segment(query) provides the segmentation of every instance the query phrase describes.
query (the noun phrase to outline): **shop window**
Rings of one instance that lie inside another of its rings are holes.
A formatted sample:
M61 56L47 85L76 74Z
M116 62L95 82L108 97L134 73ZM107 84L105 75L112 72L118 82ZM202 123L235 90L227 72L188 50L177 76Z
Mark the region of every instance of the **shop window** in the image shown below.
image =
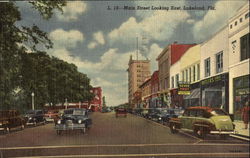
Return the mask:
M210 75L210 58L206 58L208 59L205 59L205 77L211 76Z
M234 25L236 26L237 25L237 21L236 20Z
M241 53L240 51L241 55L241 61L242 61L249 58L250 55L248 54L250 54L249 49L249 41L250 43L249 38L249 33L245 35L240 38L240 47Z
M219 73L223 71L223 51L222 51L216 54L216 73Z
M201 79L200 78L200 64L197 64L197 80Z

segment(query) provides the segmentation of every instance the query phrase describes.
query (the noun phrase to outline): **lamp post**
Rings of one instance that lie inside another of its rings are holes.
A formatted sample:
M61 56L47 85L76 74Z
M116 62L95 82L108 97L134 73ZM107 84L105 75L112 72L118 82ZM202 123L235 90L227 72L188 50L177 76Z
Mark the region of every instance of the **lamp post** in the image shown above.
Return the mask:
M67 106L68 102L66 97L65 102L65 109L67 109Z
M34 92L31 93L32 99L32 110L34 110Z

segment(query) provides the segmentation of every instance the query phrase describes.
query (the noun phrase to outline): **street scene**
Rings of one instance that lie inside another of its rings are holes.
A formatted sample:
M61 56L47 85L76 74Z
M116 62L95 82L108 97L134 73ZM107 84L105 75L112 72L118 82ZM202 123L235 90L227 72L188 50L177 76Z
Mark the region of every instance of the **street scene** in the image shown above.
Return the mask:
M111 0L75 1L59 0L51 1L37 0L35 1L0 1L0 158L19 157L45 158L82 157L120 158L124 157L147 158L248 158L250 142L249 129L250 100L249 85L250 81L249 20L249 0L227 1L220 0L200 1L187 0L165 1L144 0L140 1L120 0Z

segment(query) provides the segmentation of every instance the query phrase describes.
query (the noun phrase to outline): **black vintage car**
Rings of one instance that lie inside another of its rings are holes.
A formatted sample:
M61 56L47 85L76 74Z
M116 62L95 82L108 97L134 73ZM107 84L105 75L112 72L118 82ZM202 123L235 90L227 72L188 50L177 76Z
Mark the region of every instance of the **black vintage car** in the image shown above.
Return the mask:
M88 129L91 127L92 123L92 119L90 118L89 117L88 111L86 109L74 108L70 108L72 109L68 109L64 110L64 112L61 118L57 120L55 127L56 130L58 135L59 135L63 132L61 131L72 130L79 130L83 133L87 132L86 131L86 129Z
M25 117L26 121L26 125L31 125L36 126L38 124L45 124L46 122L45 116L44 115L44 111L42 110L31 110L27 112L26 111Z
M25 120L20 114L17 110L8 110L4 111L0 111L0 131L2 131L6 133L9 133L10 130L13 129L17 128L24 129L25 125Z
M171 117L172 118L177 118L181 113L182 115L183 110L179 109L156 109L154 113L151 115L151 119L160 123L165 124L165 123L168 124Z

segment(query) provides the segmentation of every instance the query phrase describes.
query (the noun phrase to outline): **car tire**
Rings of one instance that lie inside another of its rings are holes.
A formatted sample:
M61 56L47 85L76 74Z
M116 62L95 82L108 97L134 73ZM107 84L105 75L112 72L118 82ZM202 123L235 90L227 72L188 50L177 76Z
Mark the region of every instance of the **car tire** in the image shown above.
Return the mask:
M61 135L62 134L62 130L58 130L56 131L57 135Z
M204 139L206 135L205 129L201 127L197 128L194 130L194 132L199 138Z
M4 133L8 134L9 132L10 134L10 128L9 127L5 127Z
M81 129L81 133L85 134L86 132L86 128L82 128L84 129Z
M171 133L176 134L174 133L178 133L178 131L176 127L176 124L170 124L170 129Z

